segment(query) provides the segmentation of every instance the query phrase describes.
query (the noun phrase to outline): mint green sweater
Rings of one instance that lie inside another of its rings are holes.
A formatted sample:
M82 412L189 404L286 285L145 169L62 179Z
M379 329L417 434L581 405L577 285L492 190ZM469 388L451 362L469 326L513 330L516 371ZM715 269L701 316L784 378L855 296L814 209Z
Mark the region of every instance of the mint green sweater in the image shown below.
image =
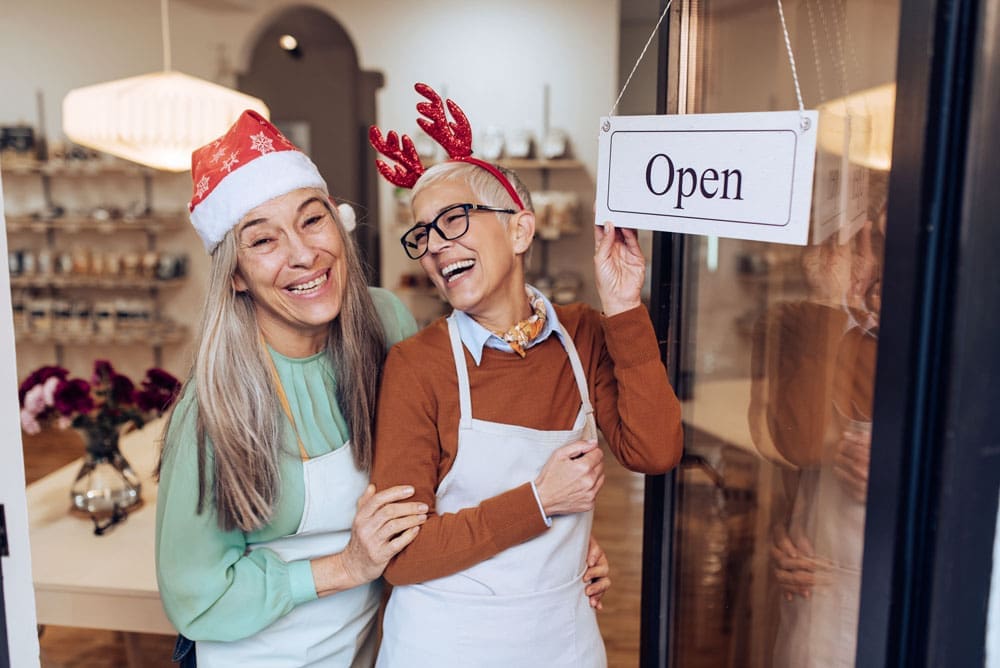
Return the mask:
M157 500L156 553L159 590L167 616L180 633L194 640L229 641L247 637L263 629L301 603L317 598L309 560L283 562L274 551L264 548L247 553L246 545L294 534L300 522L304 503L303 471L294 431L285 423L285 448L291 456L280 458L281 492L270 524L252 533L220 530L210 499L201 515L196 513L198 486L196 425L197 399L190 386L178 402L168 431ZM291 359L269 349L286 393L297 428L309 455L318 456L341 447L350 437L344 417L335 401L336 372L323 352L303 359ZM415 320L389 290L370 288L389 346L409 336L417 330ZM211 490L211 443L205 481Z

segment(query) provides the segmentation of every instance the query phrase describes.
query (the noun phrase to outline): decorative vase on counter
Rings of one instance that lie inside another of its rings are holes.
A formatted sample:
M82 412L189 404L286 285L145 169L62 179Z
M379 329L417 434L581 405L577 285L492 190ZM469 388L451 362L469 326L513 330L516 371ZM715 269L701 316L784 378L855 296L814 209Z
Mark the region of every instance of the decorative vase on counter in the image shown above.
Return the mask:
M72 485L70 493L73 509L92 515L110 514L131 508L141 501L141 481L119 449L119 431L79 430L87 448L84 462Z

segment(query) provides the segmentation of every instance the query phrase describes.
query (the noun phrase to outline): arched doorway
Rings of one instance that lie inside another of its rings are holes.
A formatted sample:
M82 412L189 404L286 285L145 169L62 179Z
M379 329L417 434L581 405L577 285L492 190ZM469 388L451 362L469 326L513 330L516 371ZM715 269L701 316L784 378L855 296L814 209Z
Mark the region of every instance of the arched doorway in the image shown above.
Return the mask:
M359 224L355 233L371 284L377 284L380 274L378 218L377 176L367 142L367 129L375 120L375 91L384 83L381 73L360 71L356 50L344 27L326 12L312 7L296 6L281 11L257 32L245 73L239 76L238 88L264 100L271 110L272 121L309 154L327 180L332 196L357 204ZM297 45L292 50L278 43L283 35L293 36Z

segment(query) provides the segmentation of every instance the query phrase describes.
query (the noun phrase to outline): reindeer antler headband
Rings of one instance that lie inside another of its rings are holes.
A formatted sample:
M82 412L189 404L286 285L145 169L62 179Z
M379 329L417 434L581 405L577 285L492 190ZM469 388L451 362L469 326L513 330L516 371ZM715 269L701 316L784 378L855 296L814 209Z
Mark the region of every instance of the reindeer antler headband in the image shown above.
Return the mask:
M469 121L460 107L450 99L446 100L447 108L454 120L449 123L445 110L445 103L431 87L423 83L417 83L413 88L430 102L419 102L416 107L418 112L427 118L416 119L421 128L444 148L452 161L464 162L476 165L490 172L503 186L520 210L524 206L514 187L499 169L490 163L472 157L472 135ZM400 138L395 131L389 131L384 138L378 128L374 125L369 128L369 141L378 152L396 162L393 166L376 158L376 166L383 177L391 183L404 188L412 188L425 171L411 139L405 134Z

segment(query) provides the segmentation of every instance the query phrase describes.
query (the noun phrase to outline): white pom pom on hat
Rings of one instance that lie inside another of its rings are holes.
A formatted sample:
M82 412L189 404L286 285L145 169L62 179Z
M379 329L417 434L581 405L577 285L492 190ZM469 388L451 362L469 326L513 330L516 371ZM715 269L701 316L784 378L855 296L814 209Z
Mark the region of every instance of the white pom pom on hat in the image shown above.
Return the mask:
M192 152L192 166L193 196L189 206L191 222L201 238L207 251L211 253L228 232L251 210L269 200L300 188L315 188L328 194L327 185L313 162L272 124L254 111L247 109L223 136ZM354 211L349 205L339 204L338 211L342 222L349 232L356 225Z
M341 203L335 206L337 206L339 216L341 223L347 232L352 232L356 227L356 214L354 208L349 204L345 203Z

